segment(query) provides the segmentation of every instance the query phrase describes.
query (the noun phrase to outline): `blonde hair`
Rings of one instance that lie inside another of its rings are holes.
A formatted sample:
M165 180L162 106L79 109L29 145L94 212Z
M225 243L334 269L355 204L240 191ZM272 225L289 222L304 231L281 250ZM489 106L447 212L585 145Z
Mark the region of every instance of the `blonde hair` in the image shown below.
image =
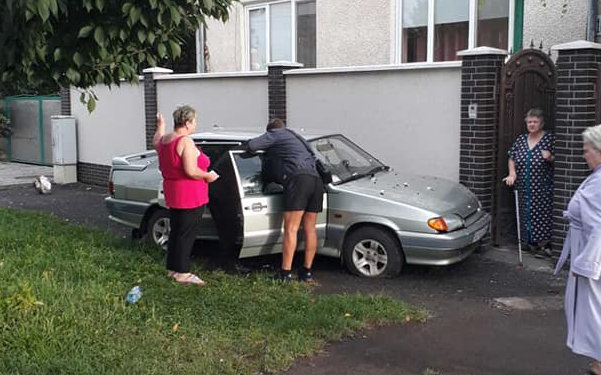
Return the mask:
M196 110L192 106L188 105L179 105L173 113L174 127L176 129L185 126L187 121L192 121L196 116Z
M594 126L587 128L582 134L584 143L585 142L587 142L591 144L596 151L601 151L601 124L599 125Z

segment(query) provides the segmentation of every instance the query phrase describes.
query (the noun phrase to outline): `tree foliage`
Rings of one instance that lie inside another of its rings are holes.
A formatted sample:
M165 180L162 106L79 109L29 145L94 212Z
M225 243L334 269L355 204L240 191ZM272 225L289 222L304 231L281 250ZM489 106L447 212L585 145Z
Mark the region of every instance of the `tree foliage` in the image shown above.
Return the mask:
M177 59L181 53L181 45L184 39L209 17L226 21L228 17L228 8L234 0L1 0L0 8L0 83L16 87L41 85L49 83L64 87L74 86L85 89L97 84L118 85L123 80L130 82L137 81L141 69L155 65L162 59ZM89 97L93 103L93 93Z

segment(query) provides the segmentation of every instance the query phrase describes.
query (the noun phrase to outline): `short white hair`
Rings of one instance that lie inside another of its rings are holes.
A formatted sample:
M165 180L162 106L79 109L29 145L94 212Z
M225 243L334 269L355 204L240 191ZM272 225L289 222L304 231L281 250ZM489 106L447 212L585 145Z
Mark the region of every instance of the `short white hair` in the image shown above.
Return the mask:
M584 142L587 142L591 144L596 150L601 151L601 124L599 125L593 126L586 129L582 134Z

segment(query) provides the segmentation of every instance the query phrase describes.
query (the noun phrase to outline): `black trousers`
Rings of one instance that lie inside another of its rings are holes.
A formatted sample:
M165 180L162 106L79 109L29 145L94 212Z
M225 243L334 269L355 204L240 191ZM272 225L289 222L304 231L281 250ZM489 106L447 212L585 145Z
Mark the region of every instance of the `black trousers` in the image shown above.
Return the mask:
M170 231L167 254L167 269L173 271L180 273L188 273L190 270L190 258L195 239L199 233L201 221L205 205L191 209L170 209Z

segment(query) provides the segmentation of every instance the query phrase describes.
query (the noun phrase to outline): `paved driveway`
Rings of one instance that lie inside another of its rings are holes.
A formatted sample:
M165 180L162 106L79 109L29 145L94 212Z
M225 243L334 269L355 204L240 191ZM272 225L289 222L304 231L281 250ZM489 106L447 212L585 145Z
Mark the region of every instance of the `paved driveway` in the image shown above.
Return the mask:
M299 361L285 374L294 375L345 374L377 375L384 374L419 375L561 375L584 374L588 360L574 355L565 347L565 325L562 308L564 277L554 277L548 264L530 257L525 258L526 269L516 269L514 253L491 250L475 254L462 263L446 267L406 267L399 278L384 280L367 280L352 276L340 268L336 260L318 257L316 264L316 275L321 284L317 293L379 293L410 302L428 309L434 315L428 322L386 327L360 332L339 342L331 343L321 355ZM61 186L54 185L52 195L42 196L29 186L0 188L0 206L49 211L63 220L108 230L120 236L128 236L129 230L108 221L103 199L106 194L104 189L77 184Z

